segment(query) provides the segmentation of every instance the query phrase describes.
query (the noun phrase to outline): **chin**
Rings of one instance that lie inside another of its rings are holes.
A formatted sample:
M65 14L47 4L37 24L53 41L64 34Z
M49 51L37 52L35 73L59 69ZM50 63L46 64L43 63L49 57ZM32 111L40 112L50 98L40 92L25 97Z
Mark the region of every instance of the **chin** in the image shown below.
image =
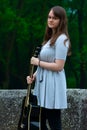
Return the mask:
M53 26L49 25L48 27L52 29L55 28Z

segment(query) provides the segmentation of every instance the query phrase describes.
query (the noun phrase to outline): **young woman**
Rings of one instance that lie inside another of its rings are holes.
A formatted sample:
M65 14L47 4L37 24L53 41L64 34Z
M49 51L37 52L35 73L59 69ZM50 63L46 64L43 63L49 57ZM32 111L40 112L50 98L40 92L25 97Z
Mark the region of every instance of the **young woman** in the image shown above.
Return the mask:
M37 69L38 70L34 73L32 78L29 76L27 76L27 83L29 84L33 82L35 79L35 84L34 93L37 97L38 102L38 106L39 104L41 108L41 130L47 130L47 126L46 123L47 121L51 130L61 130L61 109L63 109L67 108L67 104L66 87L66 79L64 71L64 67L67 55L69 54L70 42L67 27L67 19L65 9L59 6L54 6L56 7L51 8L48 15L46 31L45 34L42 48L40 54L38 58L32 57L31 60L31 64L38 66Z

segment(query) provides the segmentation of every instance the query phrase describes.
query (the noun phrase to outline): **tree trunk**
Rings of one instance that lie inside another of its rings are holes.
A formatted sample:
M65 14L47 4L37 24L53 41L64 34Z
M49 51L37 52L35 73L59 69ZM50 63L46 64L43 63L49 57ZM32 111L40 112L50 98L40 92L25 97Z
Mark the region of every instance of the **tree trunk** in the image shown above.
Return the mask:
M12 33L11 31L8 35L7 44L7 49L8 47L7 51L8 51L6 59L6 67L5 80L3 84L4 89L5 88L9 88L10 76L10 65L11 57L13 49L15 43L16 35L16 30L14 29ZM21 15L21 11L20 10L22 10L23 5L23 1L25 0L19 0L18 2L17 9L19 10L18 14L20 16ZM15 24L16 24L16 23L15 22Z
M81 0L79 4L80 8L79 8L77 13L78 15L78 23L79 37L79 44L80 58L80 88L85 89L86 87L86 70L85 65L86 67L85 62L86 64L83 51L84 42L83 35L83 17L84 13L83 8L84 10L84 5L85 1L83 0Z
M6 67L5 80L3 84L4 88L8 88L10 79L10 61L13 48L14 44L15 36L15 30L14 32L10 32L8 35L8 38L6 46L7 44L7 51L8 49L6 60Z

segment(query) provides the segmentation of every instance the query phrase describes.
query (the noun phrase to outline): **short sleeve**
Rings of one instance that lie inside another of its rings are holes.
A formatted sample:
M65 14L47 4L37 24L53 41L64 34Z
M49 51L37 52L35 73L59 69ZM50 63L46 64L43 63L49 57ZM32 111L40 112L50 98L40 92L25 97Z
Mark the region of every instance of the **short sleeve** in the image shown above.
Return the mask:
M64 41L67 39L66 35L62 35L64 34L60 35L56 41L56 42L55 46L56 44L55 49L55 58L56 60L61 59L66 60L68 48L69 48L69 43L68 39L64 45Z

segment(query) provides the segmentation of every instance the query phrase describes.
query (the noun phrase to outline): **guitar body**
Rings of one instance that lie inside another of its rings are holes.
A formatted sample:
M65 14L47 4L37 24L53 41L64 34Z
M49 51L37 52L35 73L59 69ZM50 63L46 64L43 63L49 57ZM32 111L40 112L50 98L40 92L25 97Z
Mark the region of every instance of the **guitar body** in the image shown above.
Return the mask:
M39 120L40 112L40 108L41 107L37 106L37 101L36 96L35 96L31 94L30 95L30 103L27 108L26 106L25 108L25 103L26 97L24 97L22 104L22 108L20 117L18 125L18 130L35 130L33 129L38 130L39 130Z
M40 125L39 122L40 124L39 120L40 112L40 107L35 105L30 105L30 109L28 119L28 130L39 130Z

